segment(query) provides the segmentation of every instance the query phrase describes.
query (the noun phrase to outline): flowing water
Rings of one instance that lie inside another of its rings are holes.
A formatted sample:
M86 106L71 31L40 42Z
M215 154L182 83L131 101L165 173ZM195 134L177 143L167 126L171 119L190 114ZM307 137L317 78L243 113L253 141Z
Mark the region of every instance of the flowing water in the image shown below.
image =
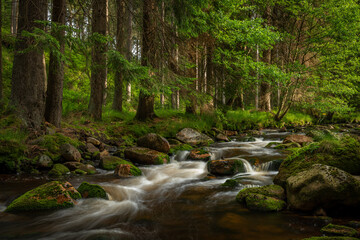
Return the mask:
M98 175L72 178L68 180L77 188L83 180L102 185L108 193L110 200L88 199L82 200L73 208L53 212L37 213L22 215L14 215L0 212L0 239L58 239L62 240L81 239L155 239L217 239L300 239L317 234L321 225L325 225L319 220L297 215L289 212L275 213L266 213L252 212L242 207L235 201L235 197L239 190L245 187L253 187L271 184L276 171L272 171L273 161L286 158L284 154L277 150L264 148L270 142L278 141L286 133L266 132L266 136L253 142L240 142L218 143L208 147L213 159L235 158L240 159L246 164L247 172L233 176L240 179L241 185L235 189L230 189L219 186L229 178L208 179L206 166L205 162L187 160L188 152L179 152L168 165L141 167L144 176L127 179L117 179L113 177L112 172L100 171ZM43 180L29 179L22 179L18 180L9 178L1 182L0 205L0 211L3 211L8 203L20 194L43 183Z

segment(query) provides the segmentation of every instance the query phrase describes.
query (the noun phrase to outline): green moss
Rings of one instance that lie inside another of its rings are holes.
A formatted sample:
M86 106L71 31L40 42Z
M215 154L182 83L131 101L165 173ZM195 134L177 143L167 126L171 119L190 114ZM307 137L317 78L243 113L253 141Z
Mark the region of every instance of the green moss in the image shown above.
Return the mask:
M238 186L239 184L239 182L234 179L228 179L220 186L234 188Z
M22 161L26 159L25 155L26 147L24 144L14 141L10 141L0 140L0 173L15 173L19 171Z
M236 197L236 200L240 203L245 203L245 200L248 194L253 193L259 194L278 199L283 200L285 199L285 194L284 190L281 186L275 185L267 185L267 186L251 188L245 188L240 191L239 192Z
M58 178L62 176L62 174L58 171L54 169L51 169L48 173L49 176L53 178Z
M100 185L94 184L90 184L87 182L83 182L79 187L77 190L84 198L97 198L108 199L107 195L105 191Z
M75 174L82 175L86 175L87 173L87 172L80 169L76 169L74 172Z
M110 157L106 157L102 159L100 163L100 167L106 170L115 170L118 165L123 164L129 165L131 166L130 171L133 176L141 176L142 174L141 170L132 163L117 157L112 156Z
M156 158L154 163L157 165L160 165L165 163L169 163L170 161L170 159L168 155L164 153L160 153Z
M27 192L15 200L7 207L6 212L20 212L24 211L47 210L52 210L71 207L74 205L74 199L78 199L82 196L73 188L68 183L56 181L52 181L54 182L47 183Z
M245 199L246 207L251 210L260 211L279 211L283 210L286 206L286 203L282 200L256 193L248 193Z
M178 145L174 147L171 148L169 154L173 155L177 153L179 151L190 151L194 148L193 147L187 144L182 144Z
M350 227L339 225L332 224L328 224L328 225L322 228L321 231L324 234L330 236L340 236L351 237L355 237L359 236L359 232L355 229Z
M53 169L59 172L63 175L68 174L70 171L67 167L62 164L55 164L53 167Z

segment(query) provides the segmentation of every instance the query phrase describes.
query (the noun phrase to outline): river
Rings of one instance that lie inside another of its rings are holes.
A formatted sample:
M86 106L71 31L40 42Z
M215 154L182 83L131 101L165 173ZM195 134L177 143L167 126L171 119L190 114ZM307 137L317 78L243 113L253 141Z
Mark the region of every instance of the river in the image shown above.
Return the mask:
M236 194L244 187L254 187L272 184L272 179L277 172L269 170L269 162L287 157L282 152L264 147L270 142L278 141L288 133L282 133L271 131L265 131L266 135L251 142L242 142L234 140L228 143L218 143L211 145L208 149L211 153L211 159L232 158L239 158L247 165L247 172L234 176L240 179L241 184L235 190L220 186L229 178L207 178L206 162L186 160L188 152L181 152L172 158L171 163L166 165L141 167L144 176L127 179L118 179L114 177L112 172L100 170L98 174L91 176L73 177L68 180L77 188L83 181L100 184L108 193L110 200L90 199L81 200L74 208L52 212L34 213L22 215L16 215L4 213L5 206L16 197L32 188L45 182L41 179L12 177L3 176L0 185L0 239L19 239L68 240L136 239L153 240L158 239L221 240L240 239L244 240L279 239L300 239L318 234L320 227L326 223L321 219L304 216L290 212L272 213L253 212L244 208L235 201Z

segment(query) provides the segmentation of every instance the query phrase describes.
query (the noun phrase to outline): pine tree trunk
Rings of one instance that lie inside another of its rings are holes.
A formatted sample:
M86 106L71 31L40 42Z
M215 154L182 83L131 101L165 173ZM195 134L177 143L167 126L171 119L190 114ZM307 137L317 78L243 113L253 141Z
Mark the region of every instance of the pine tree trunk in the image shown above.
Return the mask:
M102 108L104 97L106 74L106 57L105 53L107 48L106 45L103 41L95 41L92 51L91 76L91 91L89 107L89 111L92 117L96 120L101 120L102 116ZM107 19L106 12L107 0L92 0L92 34L98 34L105 37L107 29Z
M142 58L141 60L142 66L151 66L156 69L156 63L154 51L153 47L156 46L155 41L156 41L155 37L156 25L156 19L154 15L156 7L156 0L143 0L143 27ZM151 119L156 117L154 110L154 96L150 94L147 94L141 91L139 97L139 102L136 117L137 120L143 121L149 118ZM150 84L149 82L145 81L143 87ZM149 88L152 86L147 86Z
M18 1L20 0L12 0L12 4L11 17L11 34L15 35L17 34L18 20L18 12L19 14Z
M3 85L2 74L3 70L2 63L2 1L0 0L0 109L2 108L3 92Z
M126 29L127 31L126 36L127 34L126 53L126 57L128 61L131 61L132 59L132 18L133 4L132 0L128 0L128 9L126 12L127 24ZM132 89L131 82L129 81L127 81L126 86L126 100L129 102L131 102L131 96L132 98L131 89Z
M34 46L35 43L33 38L21 36L22 31L33 31L35 27L43 28L42 24L34 23L38 20L43 21L47 20L45 19L47 8L47 0L39 0L35 1L31 0L19 0L19 13L17 41L16 42L13 68L12 81L11 103L25 121L28 127L35 128L39 128L43 120L45 108L45 80L43 58L43 49L29 49L29 47ZM27 52L23 50L28 49Z
M125 15L126 11L125 0L120 0L116 2L117 6L117 23L116 46L116 50L122 54L123 55L125 55L125 47L126 43L125 32ZM116 70L115 77L115 88L113 104L113 109L120 112L122 111L123 93L123 72L117 71Z
M45 120L59 128L61 124L62 108L63 89L64 73L64 62L52 53L50 55L49 70L49 74L48 81L46 102L45 115ZM52 18L52 22L56 23L58 26L65 25L66 7L66 0L59 0L53 1ZM65 31L63 30L56 29L52 31L52 35L59 41L60 45L60 52L64 54L65 48Z

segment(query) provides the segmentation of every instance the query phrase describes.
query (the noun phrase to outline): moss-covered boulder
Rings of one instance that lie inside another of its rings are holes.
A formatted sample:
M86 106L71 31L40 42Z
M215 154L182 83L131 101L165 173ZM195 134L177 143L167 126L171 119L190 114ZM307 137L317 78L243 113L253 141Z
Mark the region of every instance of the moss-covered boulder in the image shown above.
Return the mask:
M248 209L256 211L280 211L286 208L285 197L284 189L282 187L275 185L270 185L266 186L253 188L247 188L243 189L237 194L236 198L237 202L238 202L246 206Z
M135 163L146 165L158 165L165 164L170 162L170 158L167 154L150 149L141 147L133 147L125 149L124 154L125 154L125 158L130 160Z
M248 194L251 193L261 194L267 196L279 199L280 200L284 200L285 198L285 193L284 189L280 186L276 185L268 185L266 186L250 188L245 188L240 191L239 192L236 197L236 200L240 203L245 203L245 199Z
M206 146L214 142L212 138L191 128L185 128L180 131L180 132L176 134L176 138L182 142L194 146Z
M95 184L91 184L87 182L83 182L79 187L77 190L81 195L84 198L97 198L108 199L106 192L100 185Z
M234 188L238 186L239 186L239 182L235 179L227 179L221 186L223 187Z
M64 144L60 147L61 155L64 159L64 160L68 162L72 162L77 161L75 162L80 162L81 158L81 155L77 148L76 148L72 145L68 143L67 143L65 144Z
M200 148L202 149L196 149L192 150L188 156L188 160L196 160L205 161L205 162L209 160L210 160L211 156L209 152L207 150Z
M137 144L139 147L143 147L147 148L161 152L165 153L169 153L170 149L170 145L168 141L163 137L157 134L153 133L148 133L150 134L147 134L138 139Z
M210 174L221 176L232 175L234 175L238 173L242 173L246 172L246 169L243 162L241 160L237 159L226 159L222 160L213 160L208 162L207 164L207 168Z
M123 163L118 165L115 170L114 173L115 176L120 177L126 177L141 176L142 174L141 170L135 166L131 163L124 160L123 160L124 162Z
M321 208L332 211L340 208L341 206L355 209L359 207L360 201L360 182L350 174L337 168L320 164L316 164L304 171L300 172L295 175L288 178L286 184L287 200L290 208L303 211L312 211Z
M55 164L51 170L50 170L48 174L50 175L48 176L55 177L59 177L70 173L69 167L68 169L65 165L61 164L57 163L59 164Z
M350 227L339 225L332 224L328 224L328 225L322 228L321 231L321 232L327 236L336 236L353 237L357 237L359 236L359 232L355 229Z
M282 150L283 149L295 148L299 148L302 146L298 143L294 142L289 142L291 143L280 144L274 147L274 149L278 149Z
M76 199L80 199L81 197L80 193L68 182L53 181L40 186L27 192L15 200L7 207L6 212L23 212L30 211L49 210L53 210L71 207L76 204Z
M37 164L39 168L46 169L48 169L52 167L53 166L53 162L51 158L49 156L45 155L41 155L38 160Z
M286 179L295 174L305 170L315 164L320 164L332 166L341 169L354 175L360 175L360 144L359 140L349 136L345 136L340 139L327 139L320 142L316 142L302 148L292 153L281 165L279 169L279 173L274 177L274 183L285 187Z
M114 156L105 156L107 157L103 157L100 161L100 168L107 170L115 170L118 165L123 164L129 164L129 162L124 160L121 158Z
M93 165L89 164L85 164L77 162L66 162L68 163L64 163L64 167L65 165L69 170L74 171L79 170L83 171L87 174L91 175L96 173L96 169Z
M216 140L222 142L229 142L230 140L228 136L222 133L218 133L216 136Z

